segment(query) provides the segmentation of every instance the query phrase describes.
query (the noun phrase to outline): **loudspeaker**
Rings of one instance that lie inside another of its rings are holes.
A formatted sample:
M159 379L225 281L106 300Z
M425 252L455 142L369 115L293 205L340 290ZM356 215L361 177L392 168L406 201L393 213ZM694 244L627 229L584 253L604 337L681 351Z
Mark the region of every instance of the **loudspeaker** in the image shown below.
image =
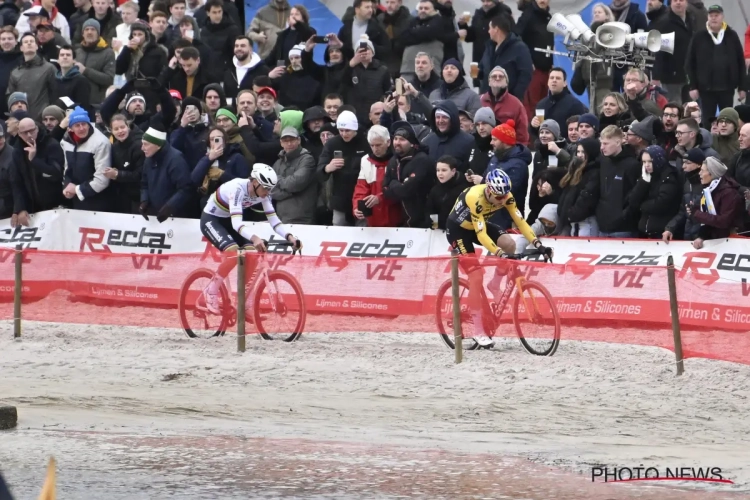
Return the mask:
M603 47L610 49L617 49L623 47L626 42L626 36L630 34L630 27L628 24L619 22L610 22L602 25L596 30L596 42Z
M674 52L675 34L674 32L667 34L662 34L660 37L660 50L667 53L672 54Z
M566 36L570 35L570 38L575 40L581 36L581 33L577 30L573 24L560 13L555 13L552 17L547 26L548 31L565 37Z
M567 20L583 35L581 35L585 43L589 43L595 36L594 32L590 30L589 26L583 21L580 15L576 14L573 14L566 16Z
M632 42L635 48L645 48L652 52L658 52L661 48L661 33L657 30L652 30L648 32L640 32L626 36L626 43L630 44Z

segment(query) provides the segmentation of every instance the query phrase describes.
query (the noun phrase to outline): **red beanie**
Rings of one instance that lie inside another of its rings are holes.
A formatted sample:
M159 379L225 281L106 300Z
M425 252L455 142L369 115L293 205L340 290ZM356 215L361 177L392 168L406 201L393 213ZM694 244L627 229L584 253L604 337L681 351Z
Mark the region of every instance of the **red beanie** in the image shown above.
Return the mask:
M492 137L493 137L505 144L511 146L516 145L517 141L516 142L515 123L512 119L505 122L506 123L494 127L491 133Z

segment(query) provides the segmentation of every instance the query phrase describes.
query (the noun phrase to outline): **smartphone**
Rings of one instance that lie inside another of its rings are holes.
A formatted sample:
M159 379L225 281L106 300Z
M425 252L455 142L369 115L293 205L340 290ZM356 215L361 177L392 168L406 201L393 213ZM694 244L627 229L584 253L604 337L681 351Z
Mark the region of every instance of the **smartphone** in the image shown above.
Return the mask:
M366 50L368 49L368 45L366 41L360 41L359 45L359 49L362 50Z
M148 89L150 88L150 84L148 80L146 79L139 78L134 81L134 85L135 89L140 90Z
M341 159L343 158L343 154L342 151L334 151L333 157L335 158L333 159Z
M326 43L326 45L329 41L329 38L326 36L314 36L313 38L313 42L317 44L321 44Z
M277 62L276 66L279 67L286 67L286 61L284 60L277 60Z
M371 216L373 212L372 208L367 207L365 200L359 200L358 203L358 209L363 215L367 217Z
M403 95L403 81L401 78L397 78L395 83L396 91L395 89L395 94L399 96Z
M468 176L473 176L474 174L472 169L467 169L466 174Z
M223 143L223 139L220 137L214 137L212 140L213 144L217 145L222 145Z

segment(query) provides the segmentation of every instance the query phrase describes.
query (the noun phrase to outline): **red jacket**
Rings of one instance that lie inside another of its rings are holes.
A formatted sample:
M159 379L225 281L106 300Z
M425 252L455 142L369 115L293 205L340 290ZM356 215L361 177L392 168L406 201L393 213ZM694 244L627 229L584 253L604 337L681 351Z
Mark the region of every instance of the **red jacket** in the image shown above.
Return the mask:
M516 135L516 142L528 146L529 142L529 135L528 128L529 124L528 117L522 103L518 98L506 91L497 101L490 91L480 96L480 102L483 107L488 107L492 109L495 115L497 125L503 124L510 119L515 120Z
M384 159L378 159L369 155L362 156L360 171L353 195L352 202L353 210L358 209L358 201L370 195L376 195L379 199L379 203L372 208L373 214L367 218L368 227L398 227L403 219L402 209L398 202L383 197L383 181L388 163L390 158Z
M745 33L744 59L750 59L750 25L749 25Z

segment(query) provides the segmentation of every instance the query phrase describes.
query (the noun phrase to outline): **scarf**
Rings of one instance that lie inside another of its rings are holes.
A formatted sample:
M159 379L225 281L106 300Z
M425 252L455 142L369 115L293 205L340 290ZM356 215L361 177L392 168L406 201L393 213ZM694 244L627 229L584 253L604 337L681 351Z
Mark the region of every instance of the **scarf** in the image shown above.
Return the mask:
M620 11L617 21L619 22L626 23L627 13L628 15L630 4L630 0L626 0L623 2L619 2L616 0L612 3L611 8L614 11Z
M722 43L726 29L728 26L726 22L723 23L721 28L718 34L714 34L709 27L707 21L706 26L707 30L711 36L711 38L715 45L719 45Z
M701 199L701 205L700 207L702 212L706 212L712 215L716 215L716 212L711 193L717 187L720 182L720 178L712 181L707 188L703 189L703 195Z

